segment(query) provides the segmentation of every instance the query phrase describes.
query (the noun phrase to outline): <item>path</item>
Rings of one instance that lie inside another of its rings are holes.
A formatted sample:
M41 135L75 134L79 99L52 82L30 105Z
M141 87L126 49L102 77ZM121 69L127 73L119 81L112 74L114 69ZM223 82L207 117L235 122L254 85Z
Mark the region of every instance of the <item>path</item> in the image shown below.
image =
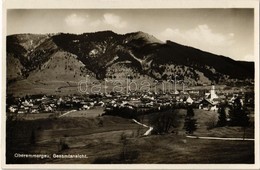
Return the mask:
M144 134L144 136L146 136L150 134L153 129L153 127L149 127L149 128Z
M146 136L150 134L153 129L153 127L150 127L146 125L141 123L134 119L132 119L134 122L144 127L149 128L143 135Z
M254 141L254 139L246 138L242 139L244 138L228 138L214 137L205 137L191 136L185 136L188 138L201 139L216 140L224 140L239 141L244 141L242 140L250 141Z
M63 114L58 117L62 117L72 112L78 111L76 110L71 110L67 112L66 112Z

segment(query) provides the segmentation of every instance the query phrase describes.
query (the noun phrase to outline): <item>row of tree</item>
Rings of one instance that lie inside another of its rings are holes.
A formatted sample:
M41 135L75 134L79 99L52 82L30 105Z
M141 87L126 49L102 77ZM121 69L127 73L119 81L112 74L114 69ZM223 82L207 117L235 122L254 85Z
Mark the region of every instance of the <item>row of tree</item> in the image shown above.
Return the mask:
M232 105L227 106L223 105L220 106L218 111L219 117L219 119L217 125L219 127L228 126L226 125L233 126L237 126L246 127L250 125L249 116L249 111L246 107L242 106L241 102L239 101L234 101L236 102ZM229 111L226 111L227 110Z
M155 134L178 133L176 132L179 132L174 130L180 126L181 122L181 116L176 110L172 108L163 112L152 113L154 114L150 116L149 124L153 127L153 129L152 133ZM194 116L194 112L192 107L188 107L187 109L187 113L185 117L185 120L183 130L184 128L187 134L193 134L193 133L197 128L197 121Z
M119 108L119 107L111 110L107 110L105 114L108 115L120 116L126 118L136 119L138 120L145 115L149 115L149 123L153 128L153 134L163 134L167 133L174 132L174 130L180 126L182 119L178 113L178 109L174 107L164 108L160 110L155 109L155 108L145 112L139 111L125 107ZM247 108L243 106L240 100L236 100L232 105L220 105L218 111L218 120L214 121L214 123L211 128L227 126L240 126L244 128L244 129L250 125L249 116L249 112ZM187 111L184 120L184 124L183 128L186 132L186 134L192 134L196 131L197 127L197 120L193 110L193 106L186 106Z
M218 120L216 124L214 124L214 127L233 126L241 126L244 130L244 137L246 128L250 125L249 116L249 112L247 108L243 106L242 105L240 101L236 101L233 105L229 106L222 105L219 107L218 114ZM162 134L166 133L173 132L172 129L178 127L180 123L180 118L174 110L173 108L164 112L158 113L152 116L151 115L150 122L149 122L154 129L153 132L155 134ZM197 120L195 117L194 112L192 106L187 107L187 112L185 117L184 126L183 128L186 132L186 134L193 134L195 130L196 132L197 126ZM227 110L229 110L227 114L226 108L228 108Z

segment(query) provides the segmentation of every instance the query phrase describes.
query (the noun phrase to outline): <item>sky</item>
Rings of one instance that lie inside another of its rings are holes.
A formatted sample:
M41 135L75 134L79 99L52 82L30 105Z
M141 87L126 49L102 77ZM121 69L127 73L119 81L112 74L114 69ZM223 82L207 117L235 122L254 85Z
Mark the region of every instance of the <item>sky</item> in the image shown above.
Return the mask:
M81 33L102 31L107 30L111 30L116 33L123 34L131 32L142 31L152 35L162 41L170 40L185 45L190 46L219 55L223 55L231 58L235 60L254 61L254 9L221 9L12 9L7 11L7 34L34 33L38 34L51 33L56 33L60 32L81 34Z

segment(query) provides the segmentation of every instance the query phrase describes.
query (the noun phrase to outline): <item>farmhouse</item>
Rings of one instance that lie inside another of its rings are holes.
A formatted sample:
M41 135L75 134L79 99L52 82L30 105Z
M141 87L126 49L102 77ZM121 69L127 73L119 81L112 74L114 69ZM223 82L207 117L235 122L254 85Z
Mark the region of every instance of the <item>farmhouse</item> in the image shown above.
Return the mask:
M12 105L7 109L12 113L13 113L17 111L18 110L18 106L16 105Z
M199 104L199 109L208 110L212 110L210 109L216 105L211 101L207 99L203 99Z
M189 96L186 101L186 103L191 104L195 101Z
M31 113L39 113L39 105L35 105L31 107L30 112Z
M23 109L19 109L17 113L20 114L27 113L27 110Z

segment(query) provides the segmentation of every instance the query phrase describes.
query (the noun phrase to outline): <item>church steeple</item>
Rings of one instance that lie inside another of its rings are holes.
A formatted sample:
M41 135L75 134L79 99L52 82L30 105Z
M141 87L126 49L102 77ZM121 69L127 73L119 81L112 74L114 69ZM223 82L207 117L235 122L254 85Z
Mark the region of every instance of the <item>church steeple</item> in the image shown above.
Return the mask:
M217 94L215 92L215 87L213 84L212 87L210 91L210 100L212 101L214 99L218 98Z

